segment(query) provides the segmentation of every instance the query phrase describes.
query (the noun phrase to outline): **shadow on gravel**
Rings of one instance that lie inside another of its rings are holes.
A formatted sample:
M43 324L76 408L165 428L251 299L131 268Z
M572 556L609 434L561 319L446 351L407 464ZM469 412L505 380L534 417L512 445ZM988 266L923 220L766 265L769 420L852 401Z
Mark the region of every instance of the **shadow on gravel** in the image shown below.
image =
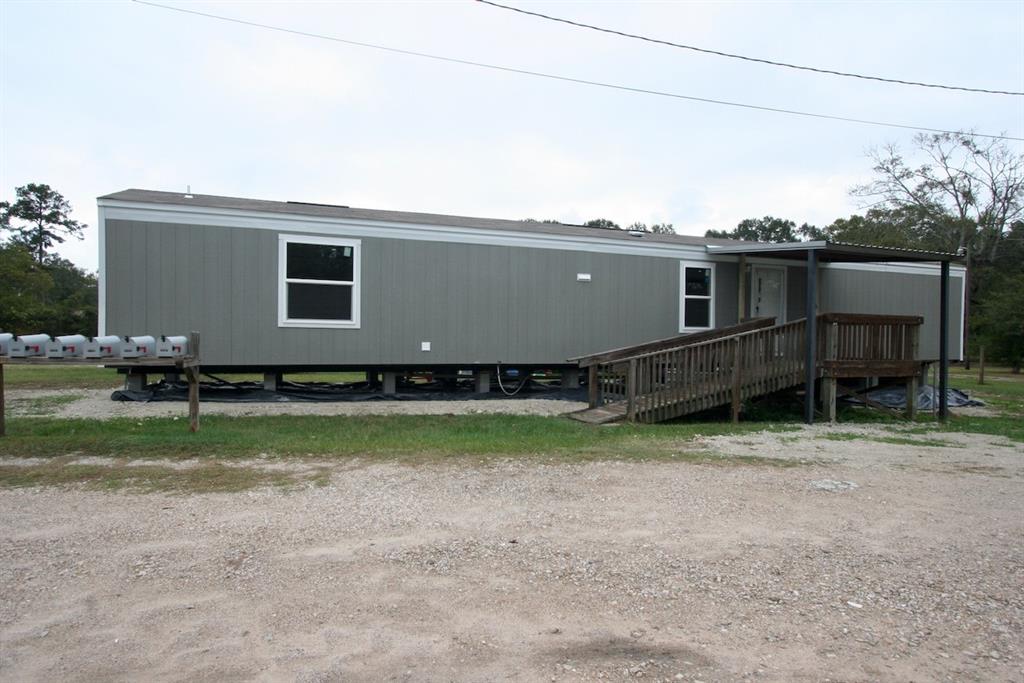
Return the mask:
M653 665L660 668L667 667L688 666L707 667L713 665L712 660L697 651L683 646L647 643L632 638L604 637L580 642L575 642L549 648L548 654L562 661L572 661L584 665L602 667L618 667L636 665Z

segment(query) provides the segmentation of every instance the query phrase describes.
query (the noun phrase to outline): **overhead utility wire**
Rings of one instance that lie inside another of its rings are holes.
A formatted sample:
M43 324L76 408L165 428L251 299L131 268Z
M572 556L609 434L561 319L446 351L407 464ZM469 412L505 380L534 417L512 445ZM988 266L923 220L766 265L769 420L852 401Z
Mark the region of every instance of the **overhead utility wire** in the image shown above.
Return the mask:
M577 27L667 46L724 57L769 65L813 72L823 74L913 86L969 92L1019 96L1024 96L1024 92L1009 91L938 84L889 78L799 65L753 57L693 46L602 27L566 19L486 0L476 0L476 2L497 8Z
M706 98L558 75L450 57L379 45L287 28L161 4L144 0L132 0L138 4L289 34L313 38L411 56L548 79L616 90L733 107L830 120L935 133L956 134L973 137L1019 141L1024 141L1024 138L1000 135L958 131L862 119L779 108Z

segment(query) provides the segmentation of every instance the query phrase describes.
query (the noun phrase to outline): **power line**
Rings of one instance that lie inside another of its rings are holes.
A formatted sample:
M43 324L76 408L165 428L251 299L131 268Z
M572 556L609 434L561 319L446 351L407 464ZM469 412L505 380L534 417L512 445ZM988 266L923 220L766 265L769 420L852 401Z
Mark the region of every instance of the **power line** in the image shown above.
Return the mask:
M151 2L147 0L132 0L136 3L162 9L294 35L318 39L393 53L482 68L622 91L725 106L814 118L935 133L956 134L973 137L1018 141L1024 141L1024 138L982 133L966 132L816 113L700 97L552 74L432 54L368 43L261 23Z
M1024 92L1009 91L957 86L896 79L799 65L730 53L673 42L601 27L502 4L488 0L475 0L479 3L497 8L577 27L667 46L723 57L823 74L912 86L980 93L1020 96L1024 96Z

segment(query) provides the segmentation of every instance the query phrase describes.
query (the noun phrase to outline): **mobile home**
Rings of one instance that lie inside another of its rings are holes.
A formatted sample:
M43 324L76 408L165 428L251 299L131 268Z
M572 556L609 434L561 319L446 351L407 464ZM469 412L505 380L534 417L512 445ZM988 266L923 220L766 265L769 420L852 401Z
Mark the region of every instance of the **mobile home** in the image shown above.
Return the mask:
M940 358L940 261L949 269L948 341L951 357L962 356L964 270L944 255L821 243L770 245L678 235L663 235L569 225L363 209L289 201L270 201L130 189L99 198L100 264L100 335L201 331L203 368L213 371L286 371L320 369L372 369L393 372L420 369L571 368L570 358L680 334L727 326L749 317L773 317L780 323L806 317L808 301L820 311L924 316L918 356L924 361ZM817 247L814 278L808 280L806 254Z

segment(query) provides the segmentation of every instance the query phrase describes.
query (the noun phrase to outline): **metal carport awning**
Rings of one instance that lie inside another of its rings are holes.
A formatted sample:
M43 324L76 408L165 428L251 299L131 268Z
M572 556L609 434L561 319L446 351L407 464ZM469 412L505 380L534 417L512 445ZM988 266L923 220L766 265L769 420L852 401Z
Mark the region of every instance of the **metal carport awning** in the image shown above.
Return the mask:
M813 423L814 415L817 344L817 272L819 262L890 263L923 262L937 262L941 264L939 325L940 329L939 418L944 421L948 418L948 399L947 395L949 356L948 323L949 283L950 263L960 258L957 254L919 250L843 243L822 240L816 241L771 244L761 243L726 245L707 245L706 250L709 254L765 257L775 259L784 259L806 263L807 280L806 291L806 386L804 415L806 424Z

